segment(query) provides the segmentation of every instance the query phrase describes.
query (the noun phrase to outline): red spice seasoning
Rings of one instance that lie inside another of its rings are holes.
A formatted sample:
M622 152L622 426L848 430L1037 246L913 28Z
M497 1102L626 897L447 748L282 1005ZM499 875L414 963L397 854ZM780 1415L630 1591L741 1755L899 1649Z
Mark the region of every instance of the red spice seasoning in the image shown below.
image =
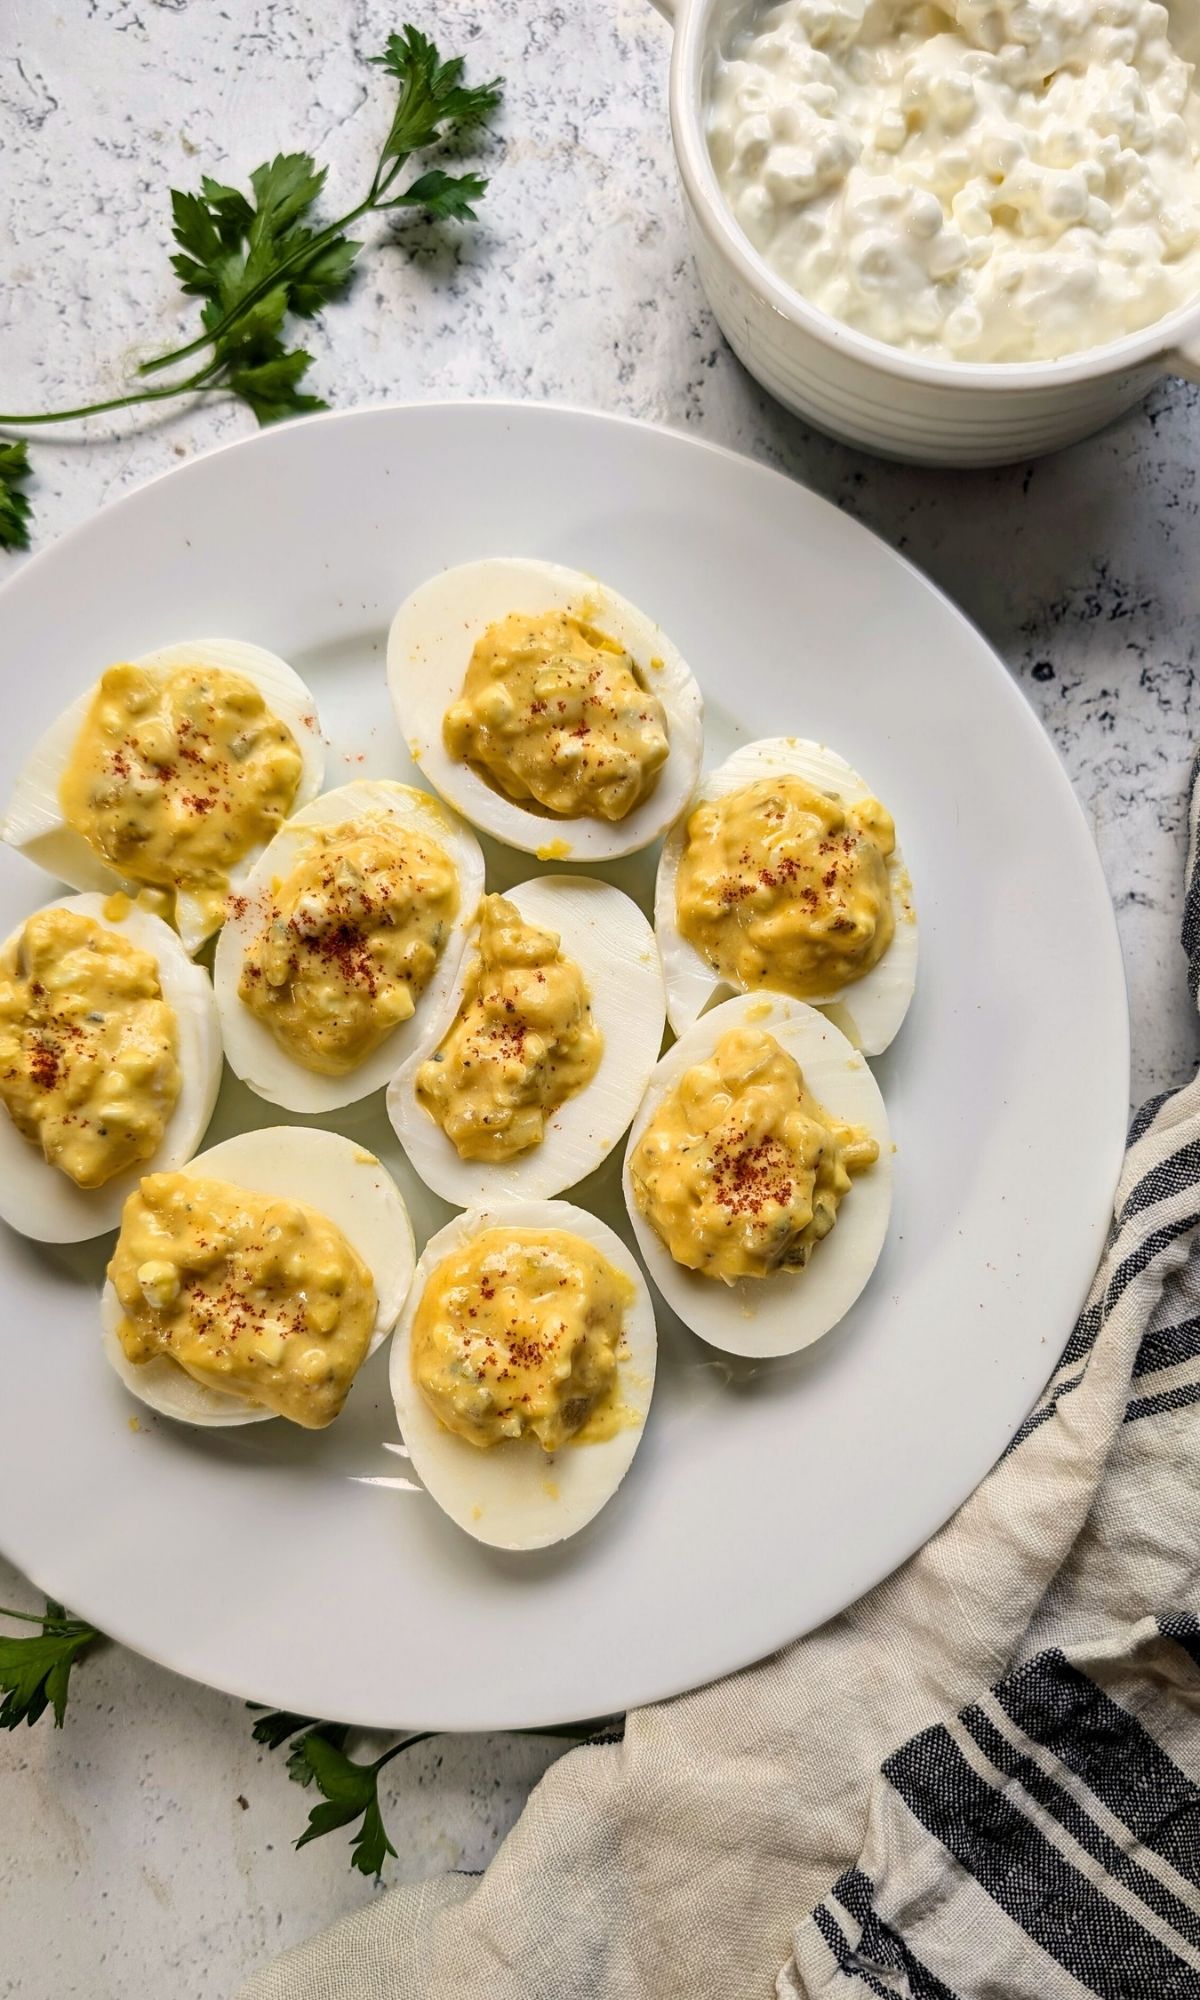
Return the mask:
M30 1055L30 1072L33 1083L47 1092L55 1087L59 1079L61 1067L61 1052L56 1045L39 1034L34 1035Z
M714 1156L714 1190L718 1203L733 1214L759 1216L767 1206L786 1207L792 1203L795 1189L795 1165L786 1148L776 1138L766 1138L747 1148L744 1134L739 1134L717 1147Z

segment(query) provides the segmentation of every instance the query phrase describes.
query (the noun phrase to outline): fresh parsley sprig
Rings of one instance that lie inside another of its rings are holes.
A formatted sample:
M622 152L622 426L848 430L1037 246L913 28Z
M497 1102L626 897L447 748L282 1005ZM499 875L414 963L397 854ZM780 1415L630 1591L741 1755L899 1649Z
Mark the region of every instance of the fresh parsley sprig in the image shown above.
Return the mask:
M37 1633L13 1638L0 1636L0 1688L5 1696L0 1708L0 1728L13 1730L23 1722L32 1726L50 1706L56 1727L62 1727L68 1697L71 1670L79 1656L100 1637L96 1629L66 1612L61 1604L48 1599L42 1616L0 1607L0 1617L41 1627Z
M297 1849L324 1835L355 1824L351 1852L351 1866L378 1881L386 1858L397 1854L385 1827L379 1797L379 1775L394 1758L424 1741L431 1740L438 1732L416 1732L400 1738L373 1761L357 1762L345 1753L349 1727L283 1711L260 1712L252 1730L254 1740L273 1750L288 1742L287 1773L292 1781L306 1788L314 1784L323 1797L310 1811L307 1825L294 1844ZM561 1737L577 1743L595 1734L598 1724L580 1724L515 1732L534 1736Z
M366 194L338 220L322 224L315 213L327 173L306 153L282 154L252 171L249 194L204 176L199 193L171 190L175 272L185 293L201 300L201 330L193 339L139 365L137 385L116 397L50 413L0 413L0 426L22 428L68 422L186 395L228 394L245 402L261 425L326 407L322 398L300 388L313 360L306 347L290 345L289 320L310 320L346 291L363 243L346 233L368 216L419 212L440 221L470 221L488 183L476 172L449 173L441 166L428 167L402 187L399 178L413 157L485 127L500 102L501 80L468 87L462 58L443 60L431 38L409 24L373 60L398 86L388 131ZM0 548L26 548L31 508L22 487L31 472L25 443L0 444ZM158 387L147 379L202 357L202 364Z
M358 1822L352 1839L351 1866L378 1881L386 1857L397 1855L385 1828L378 1793L379 1774L396 1756L430 1737L431 1731L404 1736L371 1762L356 1762L345 1753L348 1727L280 1711L259 1715L253 1729L253 1739L273 1749L291 1742L286 1768L291 1779L305 1788L315 1783L323 1798L311 1809L306 1827L295 1843L297 1850L321 1836Z

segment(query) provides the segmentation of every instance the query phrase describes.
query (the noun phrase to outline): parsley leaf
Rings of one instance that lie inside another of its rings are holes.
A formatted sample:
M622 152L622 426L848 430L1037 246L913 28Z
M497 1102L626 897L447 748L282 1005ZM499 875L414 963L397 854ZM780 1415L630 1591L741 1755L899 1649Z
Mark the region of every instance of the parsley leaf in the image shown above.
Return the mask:
M29 500L21 488L31 474L27 447L24 442L0 443L0 548L14 550L26 548L29 544L28 524L31 512Z
M347 1725L317 1724L315 1728L294 1743L288 1757L286 1767L289 1779L307 1789L312 1783L314 1778L313 1766L307 1754L307 1744L310 1736L319 1735L339 1750L343 1748L349 1732Z
M276 1749L297 1733L319 1725L318 1718L306 1716L287 1711L264 1711L260 1712L252 1730L252 1739L270 1749ZM259 1709L260 1705L248 1702L247 1707L253 1711Z
M312 358L305 350L284 351L278 342L266 343L278 350L261 359L253 359L253 348L246 348L246 359L241 359L235 349L226 379L229 387L250 407L260 424L264 426L283 418L326 408L327 404L319 396L300 393L297 386L311 364Z
M200 301L201 330L192 340L139 365L138 378L152 377L203 355L203 364L157 388L138 384L126 394L67 410L19 415L0 413L0 426L24 427L70 421L178 396L225 393L242 400L262 425L327 407L322 398L300 387L313 361L306 349L289 344L288 319L310 320L346 292L364 244L348 232L367 215L422 211L438 223L471 221L488 182L475 171L456 174L431 166L402 187L398 179L411 155L453 143L485 126L500 102L501 83L466 84L463 58L442 59L432 39L410 24L389 36L382 53L372 59L398 86L389 126L366 194L342 217L324 224L317 213L327 174L308 153L280 153L251 172L249 193L204 175L198 191L171 190L173 269L185 294ZM25 444L0 445L0 548L20 548L28 544L29 503L20 486L29 471Z
M322 1802L311 1809L307 1826L295 1844L298 1849L327 1833L359 1820L352 1842L351 1865L365 1875L379 1879L385 1858L397 1854L385 1830L378 1798L378 1776L385 1763L400 1750L421 1739L415 1736L390 1750L374 1763L358 1765L320 1731L312 1731L302 1739L304 1758L322 1796Z
M186 293L205 298L202 318L220 359L244 353L250 342L277 334L290 310L309 317L345 289L359 247L339 235L313 230L306 221L322 189L326 175L307 154L280 155L251 174L252 201L238 191L204 178L200 195L172 192L173 234L180 251L171 261ZM171 357L161 357L141 372L153 372Z
M340 1751L349 1732L347 1725L322 1722L316 1718L285 1711L263 1711L252 1728L253 1739L271 1749L278 1748L291 1739L301 1738L293 1743L287 1761L288 1776L295 1782L307 1787L313 1782L314 1772L306 1753L305 1740L308 1735L318 1733ZM253 1710L256 1704L247 1704Z
M408 208L424 208L434 219L473 220L476 212L471 203L479 199L487 188L487 182L474 172L452 177L440 169L431 169L413 182L405 192L382 205L389 209Z
M462 133L485 123L499 104L502 86L499 78L481 86L467 87L462 82L465 64L460 57L442 61L434 42L409 23L402 32L390 34L383 53L371 60L400 82L400 95L380 158L381 167L390 161L401 162L413 152L425 149L451 129Z
M100 1636L93 1627L65 1612L63 1606L48 1598L41 1618L0 1608L0 1615L41 1626L40 1632L19 1638L0 1637L0 1689L4 1689L4 1700L0 1708L0 1728L13 1730L23 1721L32 1727L48 1706L52 1708L56 1727L62 1727L69 1691L70 1672L78 1656Z
M288 308L299 317L310 318L345 291L351 279L354 263L364 244L341 235L335 235L314 247L288 281Z

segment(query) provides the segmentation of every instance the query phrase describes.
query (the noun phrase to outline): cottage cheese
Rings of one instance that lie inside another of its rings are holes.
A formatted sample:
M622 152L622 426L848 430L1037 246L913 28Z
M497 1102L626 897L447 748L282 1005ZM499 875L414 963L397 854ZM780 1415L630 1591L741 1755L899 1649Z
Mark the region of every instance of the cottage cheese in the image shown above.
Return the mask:
M1172 44L1168 11L1149 0L785 0L734 27L712 68L708 109L709 144L719 180L739 225L777 275L825 312L879 339L910 350L977 361L1047 360L1099 345L1152 323L1200 293L1200 103L1192 89L1192 67Z

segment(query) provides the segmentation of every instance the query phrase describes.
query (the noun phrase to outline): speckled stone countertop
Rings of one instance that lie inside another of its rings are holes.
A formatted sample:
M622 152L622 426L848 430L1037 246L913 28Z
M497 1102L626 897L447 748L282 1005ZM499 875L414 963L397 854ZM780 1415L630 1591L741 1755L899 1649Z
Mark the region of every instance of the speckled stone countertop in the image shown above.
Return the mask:
M674 181L666 114L668 31L643 0L413 0L410 10L448 51L468 50L474 75L505 74L508 102L479 226L451 241L417 229L404 249L380 248L354 294L315 334L316 385L336 403L488 394L564 400L682 426L787 470L881 533L949 591L996 645L1048 726L1097 835L1119 917L1131 989L1136 1098L1189 1075L1199 1041L1178 953L1185 778L1200 715L1194 626L1200 558L1198 391L1174 382L1104 437L1036 466L963 476L885 466L824 440L778 410L738 368L717 334L692 273ZM116 385L126 356L165 344L181 322L166 259L168 186L193 184L201 169L235 180L276 149L310 148L330 164L330 199L347 206L373 154L385 97L365 60L403 18L375 0L9 0L0 52L0 318L4 408L52 407ZM375 1893L349 1869L339 1836L293 1854L307 1802L274 1759L255 1750L240 1706L111 1647L80 1671L66 1730L23 1730L0 1743L0 1993L58 2000L228 1994L251 1966ZM390 1768L386 1789L397 1877L482 1866L558 1744L492 1738L426 1743ZM39 443L35 500L42 543L148 476L250 426L243 411L209 406ZM29 1589L0 1563L0 1602L32 1604Z

